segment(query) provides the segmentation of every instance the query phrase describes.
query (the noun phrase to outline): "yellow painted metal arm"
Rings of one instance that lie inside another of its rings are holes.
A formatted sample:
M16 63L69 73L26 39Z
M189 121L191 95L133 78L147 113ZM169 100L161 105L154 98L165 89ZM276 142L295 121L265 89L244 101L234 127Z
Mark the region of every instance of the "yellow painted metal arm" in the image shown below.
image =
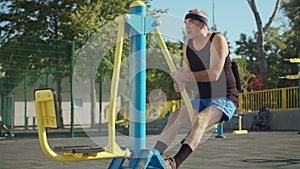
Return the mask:
M115 56L113 73L111 90L110 97L109 111L108 126L108 137L108 144L105 149L109 152L116 154L124 154L124 153L121 149L116 143L115 134L115 123L116 119L115 118L116 110L116 106L118 90L120 77L120 72L122 53L124 31L125 19L118 19L118 32L116 45L116 49Z
M285 59L283 60L288 61L292 63L300 63L300 58L291 58L289 59Z
M155 28L153 32L154 32L155 36L162 51L167 63L169 67L171 72L177 71L176 70L176 68L172 58L162 37L158 28ZM186 90L184 89L183 93L182 91L181 94L182 96L185 104L187 108L189 115L191 121L193 121L194 115L194 113L191 102Z
M280 77L279 78L283 79L287 79L291 80L298 79L300 78L300 72L296 75L288 75Z

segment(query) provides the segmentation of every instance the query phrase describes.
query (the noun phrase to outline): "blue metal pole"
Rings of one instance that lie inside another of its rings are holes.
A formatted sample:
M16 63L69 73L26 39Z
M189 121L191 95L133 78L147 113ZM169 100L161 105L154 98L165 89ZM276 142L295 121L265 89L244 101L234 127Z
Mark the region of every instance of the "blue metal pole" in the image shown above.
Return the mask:
M214 138L225 138L224 133L223 135L224 125L223 127L224 123L225 122L220 122L222 123L219 123L217 128L218 132L218 135Z
M146 16L146 6L144 2L140 1L134 1L130 6L130 13L126 20L125 30L126 30L130 37L130 45L129 68L129 77L130 75L129 84L130 89L129 94L130 101L129 112L129 120L130 118L129 127L130 149L132 151L132 155L129 159L129 166L125 168L133 169L140 168L144 166L143 168L165 168L162 158L160 154L157 150L153 149L146 149L146 35L158 26L160 22L155 18L150 17ZM119 168L122 166L125 159L123 158L118 158L113 160L109 168Z
M131 148L135 155L139 155L141 150L146 148L146 34L144 30L145 24L145 18L146 8L145 4L140 1L135 1L137 2L132 3L130 7L130 14L136 14L142 17L136 21L138 22L134 25L140 28L140 31L137 31L131 27L130 32L130 61L129 65L130 69L130 99L131 103L130 110L130 126L129 135L132 140L131 143Z

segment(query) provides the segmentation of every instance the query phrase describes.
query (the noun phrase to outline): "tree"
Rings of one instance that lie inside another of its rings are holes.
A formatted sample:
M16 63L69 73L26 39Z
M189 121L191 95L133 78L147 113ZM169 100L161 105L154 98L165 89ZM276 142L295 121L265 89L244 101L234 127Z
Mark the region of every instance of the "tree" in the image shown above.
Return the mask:
M279 53L282 57L287 59L292 58L300 58L300 17L299 19L300 11L300 1L298 0L286 0L282 2L283 15L284 14L288 19L288 23L284 23L282 24L285 29L285 30L282 36L284 37L283 42L287 47ZM290 74L297 74L298 70L297 66L296 64L292 64L288 62L282 62L281 66L285 66L284 67L279 75L284 76ZM299 85L297 80L293 80L281 79L280 82L280 87L293 86Z
M265 86L266 86L267 82L268 73L267 72L267 63L265 55L264 40L264 36L265 38L264 32L268 30L271 24L274 19L277 12L278 11L281 0L277 0L276 3L274 10L271 16L265 26L262 25L262 21L259 13L256 6L255 0L247 0L252 12L253 12L255 18L257 29L257 39L256 37L257 42L257 46L258 58L260 62L260 75L262 79Z
M256 70L257 70L258 66L256 62L257 62L257 51L256 44L255 40L251 37L246 35L247 34L242 33L240 36L240 40L235 42L237 46L236 50L234 51L236 55L241 56L241 57L246 59L247 61L247 69L251 71Z
M2 43L9 42L13 39L20 37L34 37L40 39L43 43L51 45L53 39L58 40L73 40L73 38L69 38L70 33L63 23L70 21L68 17L70 13L76 5L80 6L85 3L78 3L67 1L49 0L51 1L7 1L1 3L1 13L0 18L2 22L1 36L0 39ZM65 64L64 68L68 70L70 69L70 62L65 62L64 57L57 56L58 59L53 62L49 60L48 64L53 65L52 69L55 70L53 74L55 78L57 85L58 100L59 122L63 123L61 101L62 98L61 93L62 86L61 81L65 75L62 71L60 64ZM22 62L27 63L26 57L24 57ZM33 50L38 50L37 48L33 48ZM60 124L62 126L64 125Z
M118 16L122 15L125 13L129 13L130 0L124 1L93 1L77 8L71 13L70 18L71 22L65 23L69 28L75 32L74 37L79 43L83 45L84 50L90 51L87 55L88 62L82 70L88 70L88 74L81 77L86 77L89 79L90 87L91 111L91 127L94 127L95 123L96 101L96 80L97 78L95 72L97 73L96 66L99 66L99 55L103 56L102 64L103 73L104 80L112 78L112 73L114 58L114 47L116 43L116 37L111 35L117 35L117 25L113 21L117 15ZM90 42L89 40L91 37L99 39ZM83 25L80 27L77 25Z
M300 16L299 18L300 12L300 1L298 0L290 0L286 1L283 1L282 6L284 13L289 19L290 20L289 24L291 28L290 31L291 35L290 39L292 43L289 45L292 45L290 49L294 50L294 53L291 53L291 57L299 58L300 56Z
M247 90L249 85L249 81L253 76L254 75L250 73L247 69L247 62L246 58L236 58L232 60L235 61L237 63L239 72L240 80L241 84L241 88L245 93Z
M113 21L116 16L120 16L124 14L129 13L129 7L133 0L129 0L119 1L120 0L105 1L95 0L82 6L77 8L71 13L70 18L72 22L66 23L70 28L75 31L74 35L76 40L84 44L83 48L87 47L87 49L91 54L88 55L88 57L99 57L99 55L103 56L102 64L103 76L103 81L108 80L112 78L113 69L114 67L115 49L117 30L117 25ZM90 91L91 105L91 126L94 126L96 102L95 86L95 82L100 78L99 76L95 77L94 70L90 70L90 74L86 75L89 79L91 87ZM128 75L128 62L126 62L127 58L129 55L129 38L125 38L124 41L122 57L122 69L120 76L126 80L126 75ZM95 66L90 66L98 63L91 58L89 58L90 62L87 63L85 68L81 69L88 69L95 68ZM165 10L155 9L153 11L149 11L151 15L154 15L158 13L162 13L166 12ZM89 38L99 38L93 42L101 42L96 44L90 44ZM147 47L149 47L152 42L151 37L147 36ZM78 25L85 25L79 28ZM125 95L121 97L127 99ZM146 3L149 10L150 6Z
M104 25L115 18L117 16L126 13L128 13L131 0L119 1L118 0L108 1L93 0L89 2L85 0L70 1L52 0L47 1L9 1L0 3L1 11L0 19L2 23L1 26L1 32L0 37L1 45L20 35L25 36L30 36L38 38L46 43L52 39L61 40L76 40L78 47L82 46L88 39ZM64 76L61 74L53 74L56 78L58 91L58 98L60 98L61 80ZM69 70L71 61L70 61L64 67ZM53 65L59 65L56 63L64 63L60 61L56 61ZM62 112L60 107L60 115L62 119ZM23 62L27 62L25 57ZM90 96L95 98L95 94ZM59 67L53 66L54 69ZM60 104L61 106L61 100L59 99Z
M286 50L288 47L286 43L286 38L285 36L280 34L280 28L270 27L265 33L266 36L265 41L266 56L267 60L268 68L267 66L268 74L268 88L277 88L279 85L279 76L287 69L287 65L283 64L282 63L282 62L285 57L286 56L282 55L282 51Z
M268 88L274 88L278 87L279 80L278 78L283 70L288 70L287 65L281 64L280 60L281 62L285 58L284 53L288 47L287 43L287 34L280 35L279 32L280 28L271 27L265 32L266 36L264 44L266 61L268 65L267 69L269 73L268 76ZM251 87L251 90L265 89L265 87L261 77L256 70L259 70L260 61L257 54L256 42L255 39L257 34L254 34L254 37L248 37L244 34L240 34L240 40L236 42L237 47L235 53L243 59L245 59L247 64L247 70L256 76L250 79L251 85L257 87Z
M87 1L87 0L64 1L60 0L49 0L47 1L10 1L0 2L0 19L1 21L0 46L18 36L29 36L38 38L45 43L51 44L50 40L76 41L76 45L77 49L81 49L88 45L92 48L96 46L90 44L86 44L89 39L96 34L108 24L114 20L116 16L119 16L129 12L129 7L133 0L112 0L108 1L94 0ZM96 105L95 82L99 77L98 71L96 74L84 74L89 78L91 89L90 95L91 99L91 116L92 128L94 124L95 106ZM104 78L110 79L112 74L114 53L114 49L107 51L103 62ZM112 48L115 44L115 40L105 34L99 37L102 38L106 38L105 44L100 44L96 47L104 48L107 45ZM64 74L59 74L55 74L58 89L61 89L61 80L64 76ZM124 45L124 50L123 58L128 56L129 47ZM52 69L58 69L57 64L58 63L62 64L62 61L57 61L52 64ZM63 68L70 69L70 62L63 64ZM91 64L96 64L91 60L83 69L89 68ZM152 13L161 12L166 12L162 10L153 10ZM112 32L117 27L110 27ZM26 58L23 58L23 62L27 63ZM57 91L59 98L61 91ZM90 73L97 71L95 70L90 70ZM62 119L62 111L59 112Z
M297 34L298 32L299 34L300 30L300 17L299 19L300 11L300 2L297 0L287 0L282 2L282 7L284 11L284 13L289 19L290 20L289 25L290 25L292 30L294 30ZM298 33L298 37L299 37L299 35Z

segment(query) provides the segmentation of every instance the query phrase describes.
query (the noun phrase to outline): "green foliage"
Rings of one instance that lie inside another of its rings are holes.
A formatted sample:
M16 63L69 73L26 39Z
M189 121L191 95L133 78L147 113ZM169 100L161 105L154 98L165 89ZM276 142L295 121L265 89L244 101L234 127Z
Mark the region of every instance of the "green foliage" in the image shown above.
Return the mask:
M299 33L300 31L300 1L298 0L284 0L282 3L282 8L285 15L286 16L287 16L290 21L289 24L294 32ZM299 39L299 35L298 33L298 37Z
M61 100L60 94L62 89L62 79L67 76L71 66L71 49L69 45L64 51L65 55L61 55L52 40L67 42L66 41L76 40L77 49L82 48L89 39L105 25L116 17L129 11L129 6L132 1L127 0L121 1L117 0L107 1L93 0L89 1L83 0L68 1L54 0L46 1L10 1L0 2L0 18L1 22L0 45L3 51L20 37L31 37L38 40L31 46L19 44L13 48L29 48L32 53L28 52L22 52L22 57L16 58L16 51L10 50L9 53L5 53L6 56L13 56L4 63L4 59L1 61L2 69L13 68L5 74L21 74L32 69L37 69L40 75L47 70L54 70L49 72L54 76L57 83L57 89L59 105L60 108ZM52 55L46 55L48 49L37 47L43 44L49 45L48 50L52 51ZM17 76L13 76L9 81L18 81ZM84 53L85 56L91 53ZM96 47L91 44L91 48ZM113 55L108 57L113 59ZM18 68L18 63L22 63ZM63 113L59 109L59 114ZM85 68L89 67L88 63ZM0 79L5 81L5 78ZM55 60L51 61L53 57ZM11 88L15 87L11 85Z
M71 1L50 0L46 1L10 1L0 2L0 18L1 22L0 45L1 72L5 70L6 76L0 81L9 81L9 90L13 90L16 86L11 84L13 81L17 86L24 78L23 73L28 73L30 78L29 81L32 85L36 83L41 79L44 83L45 74L54 77L57 84L59 101L61 105L61 99L60 94L67 86L62 84L62 79L70 77L71 59L71 41L76 41L76 62L83 60L85 64L81 64L77 69L85 71L78 71L76 76L84 77L86 82L93 83L89 80L99 82L100 74L101 73L94 69L100 64L99 57L102 58L102 71L103 79L110 80L112 76L115 54L115 49L117 30L117 25L113 21L116 17L129 12L129 7L133 0L112 0L108 1L96 0L79 0ZM177 98L178 94L173 90L173 83L168 72L155 69L147 70L148 79L147 93L154 89L160 88L166 93L169 99ZM122 65L121 78L128 78L129 37L125 38L122 56ZM181 64L179 61L182 55L180 52L182 48L182 44L178 43L168 43L177 65ZM155 47L150 34L147 38L147 48ZM154 16L158 13L164 13L168 10L155 9L151 11L147 10ZM96 74L89 74L94 71L97 71ZM77 58L82 56L84 59ZM30 37L28 40L24 37ZM30 74L34 71L34 74Z
M73 38L69 39L70 31L62 24L69 21L70 12L74 10L78 4L80 6L85 3L78 3L67 1L62 1L52 0L50 1L6 1L0 3L1 8L0 13L1 25L0 44L2 52L2 57L4 57L1 61L5 63L6 74L13 75L22 74L31 70L38 70L39 74L45 71L46 67L55 78L59 82L67 75L66 73L70 74L71 61L71 49L70 41L65 40L73 40ZM13 46L15 50L7 50L9 46ZM6 60L5 56L10 56L10 60Z
M280 79L277 77L292 74L297 74L297 65L282 61L286 58L300 58L300 38L299 34L300 30L300 20L299 16L300 6L300 1L296 0L287 0L282 2L282 8L285 15L289 19L289 23L282 23L283 29L271 27L264 33L265 39L264 43L265 53L267 61L268 83L268 88L284 87L293 86L297 85L297 80L288 80ZM236 55L246 59L247 65L247 70L256 75L261 73L257 70L259 70L259 60L256 45L256 38L257 34L255 32L252 37L248 37L244 34L241 33L240 40L236 42L237 48L235 51ZM249 81L256 80L260 77L255 78ZM288 24L291 27L287 27Z
M267 61L268 78L268 88L272 88L292 86L296 84L293 82L286 83L286 80L280 80L279 77L290 73L295 71L295 67L294 67L287 63L283 61L285 57L286 58L290 58L292 56L290 52L295 50L292 44L291 38L293 38L293 34L289 33L289 31L286 31L282 34L280 34L280 28L270 27L265 33L265 42L264 46L266 51L265 53ZM247 65L247 70L255 75L255 77L259 79L259 60L257 52L256 43L256 34L252 35L255 37L248 37L244 34L240 34L240 40L236 42L237 47L234 53L242 58L246 59ZM250 83L247 84L250 85L252 80L256 79L250 79Z
M147 96L152 90L159 89L161 90L166 94L167 100L179 99L180 95L179 93L175 92L173 85L173 81L169 74L170 72L169 68L162 53L161 54L161 50L159 47L155 42L152 46L152 50L149 51L147 57L147 67L149 68L147 71ZM177 68L180 69L182 64L182 55L183 57L182 50L183 44L180 42L166 42L167 47Z
M2 79L0 84L1 86L6 84L6 80L10 82L9 86L5 87L8 93L16 87L23 80L25 72L29 75L28 84L31 85L35 84L37 81L42 79L47 71L53 74L57 74L59 72L63 77L70 74L70 64L68 64L70 61L70 52L71 46L70 42L62 41L44 41L38 38L29 37L23 36L19 36L11 39L2 45L0 49L0 58L2 66L2 71L6 73L6 76Z
M240 79L241 85L241 89L243 90L247 90L247 89L249 85L249 81L253 76L247 69L247 61L245 57L241 57L243 58L236 58L232 60L235 61L237 63L239 72Z
M284 57L285 56L281 55L282 51L286 49L287 47L284 36L283 36L279 34L280 28L278 28L270 27L265 33L265 47L267 58L268 68L267 66L268 74L268 88L276 88L280 85L279 82L279 77L282 73L286 73L284 70L286 69L286 65L282 64Z
M259 70L259 66L257 62L257 54L258 56L257 51L255 39L249 36L247 38L247 35L243 33L240 36L240 40L236 42L237 47L235 51L234 51L237 56L241 56L241 57L246 59L248 64L247 65L247 69L250 71Z
M288 24L283 25L288 27L282 35L283 39L284 38L283 42L287 47L279 53L284 57L282 58L300 58L300 5L300 1L298 0L286 0L282 2L282 7L284 15L288 18ZM285 66L281 75L290 75L297 74L298 70L296 64L289 63L284 61L283 65ZM294 86L298 85L297 80L287 80L283 79L280 86Z

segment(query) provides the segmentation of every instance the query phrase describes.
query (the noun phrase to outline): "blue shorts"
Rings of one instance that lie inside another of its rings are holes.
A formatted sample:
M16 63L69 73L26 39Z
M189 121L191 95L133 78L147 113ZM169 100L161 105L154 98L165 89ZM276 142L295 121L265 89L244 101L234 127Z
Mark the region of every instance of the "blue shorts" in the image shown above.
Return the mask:
M236 110L236 106L235 105L230 99L222 97L220 98L202 99L196 98L198 97L193 97L191 101L193 108L197 110L199 112L210 106L214 107L218 109L223 112L223 115L220 121L229 121L231 117L232 117Z

